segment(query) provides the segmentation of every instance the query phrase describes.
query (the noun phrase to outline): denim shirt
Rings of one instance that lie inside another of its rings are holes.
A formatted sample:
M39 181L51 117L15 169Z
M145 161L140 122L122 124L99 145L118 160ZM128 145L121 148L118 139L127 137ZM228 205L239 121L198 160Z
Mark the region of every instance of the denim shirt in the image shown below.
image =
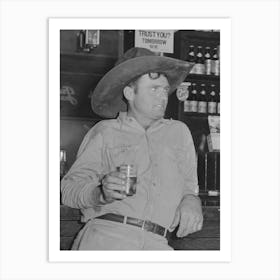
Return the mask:
M119 118L112 120L105 120L98 123L87 133L79 149L76 160L61 182L62 200L64 204L70 207L82 209L83 221L108 213L113 213L151 221L168 228L172 223L176 209L186 194L198 195L197 170L197 164L195 151L191 133L184 123L174 120L160 119L146 130L132 117L128 117L126 113L120 113ZM135 195L104 205L91 205L89 197L93 189L100 185L102 177L124 163L135 165L137 170L137 189Z

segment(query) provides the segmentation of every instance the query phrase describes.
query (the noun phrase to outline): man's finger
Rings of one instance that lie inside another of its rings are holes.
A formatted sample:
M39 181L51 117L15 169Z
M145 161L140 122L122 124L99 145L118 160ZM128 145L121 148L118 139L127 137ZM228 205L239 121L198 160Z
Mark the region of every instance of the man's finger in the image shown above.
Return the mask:
M187 229L188 231L189 223L189 217L186 215L181 215L181 218L179 228L177 232L177 237L183 237L185 232L186 232Z
M125 186L123 185L116 184L112 183L108 183L104 186L103 186L106 190L111 191L117 191L121 192L125 191Z
M169 229L171 231L172 231L176 228L179 223L180 219L180 215L179 211L176 211L173 221Z
M192 219L189 223L189 225L185 233L187 235L193 233L197 231L197 227L198 221L194 219Z
M107 191L105 195L107 199L121 200L127 197L124 193L122 193L115 191Z
M105 178L102 183L105 184L115 184L124 185L125 183L125 178L115 177L113 176L109 176Z

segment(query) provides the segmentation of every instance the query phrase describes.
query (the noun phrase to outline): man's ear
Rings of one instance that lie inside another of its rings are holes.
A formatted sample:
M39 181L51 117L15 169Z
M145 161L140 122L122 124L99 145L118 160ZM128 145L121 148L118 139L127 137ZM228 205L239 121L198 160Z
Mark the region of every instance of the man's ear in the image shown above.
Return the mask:
M124 98L125 96L126 100L130 101L133 100L134 96L134 89L132 87L128 86L126 86L123 90Z

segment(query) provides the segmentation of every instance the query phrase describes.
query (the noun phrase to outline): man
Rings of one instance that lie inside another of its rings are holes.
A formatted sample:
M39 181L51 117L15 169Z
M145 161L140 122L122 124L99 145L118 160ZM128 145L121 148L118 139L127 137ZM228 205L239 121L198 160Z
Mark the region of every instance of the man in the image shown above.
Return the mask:
M80 232L75 240L72 250L173 250L168 244L168 235L179 225L177 236L183 237L202 228L203 219L200 200L197 195L198 191L196 168L196 157L192 137L186 125L179 121L163 119L168 100L168 95L173 92L186 77L192 67L188 62L166 57L157 56L148 50L140 48L132 48L126 52L113 69L108 72L97 85L92 96L92 109L102 117L113 118L119 113L118 118L99 122L86 135L79 149L76 161L62 181L62 200L65 205L81 209L86 224ZM125 195L125 176L118 168L123 164L133 164L137 171L136 193L131 196Z

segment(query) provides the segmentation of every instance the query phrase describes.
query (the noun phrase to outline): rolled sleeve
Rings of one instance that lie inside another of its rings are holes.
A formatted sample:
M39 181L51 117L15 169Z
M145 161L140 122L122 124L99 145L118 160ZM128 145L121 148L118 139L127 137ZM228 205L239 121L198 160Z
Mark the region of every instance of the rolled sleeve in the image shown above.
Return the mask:
M185 154L183 155L182 168L184 174L185 180L183 195L184 196L189 194L198 196L197 195L199 194L199 189L197 175L197 158L194 145L192 136L189 129L188 128L185 124L182 124L182 128L181 129L182 133L183 145L183 151L181 151Z

